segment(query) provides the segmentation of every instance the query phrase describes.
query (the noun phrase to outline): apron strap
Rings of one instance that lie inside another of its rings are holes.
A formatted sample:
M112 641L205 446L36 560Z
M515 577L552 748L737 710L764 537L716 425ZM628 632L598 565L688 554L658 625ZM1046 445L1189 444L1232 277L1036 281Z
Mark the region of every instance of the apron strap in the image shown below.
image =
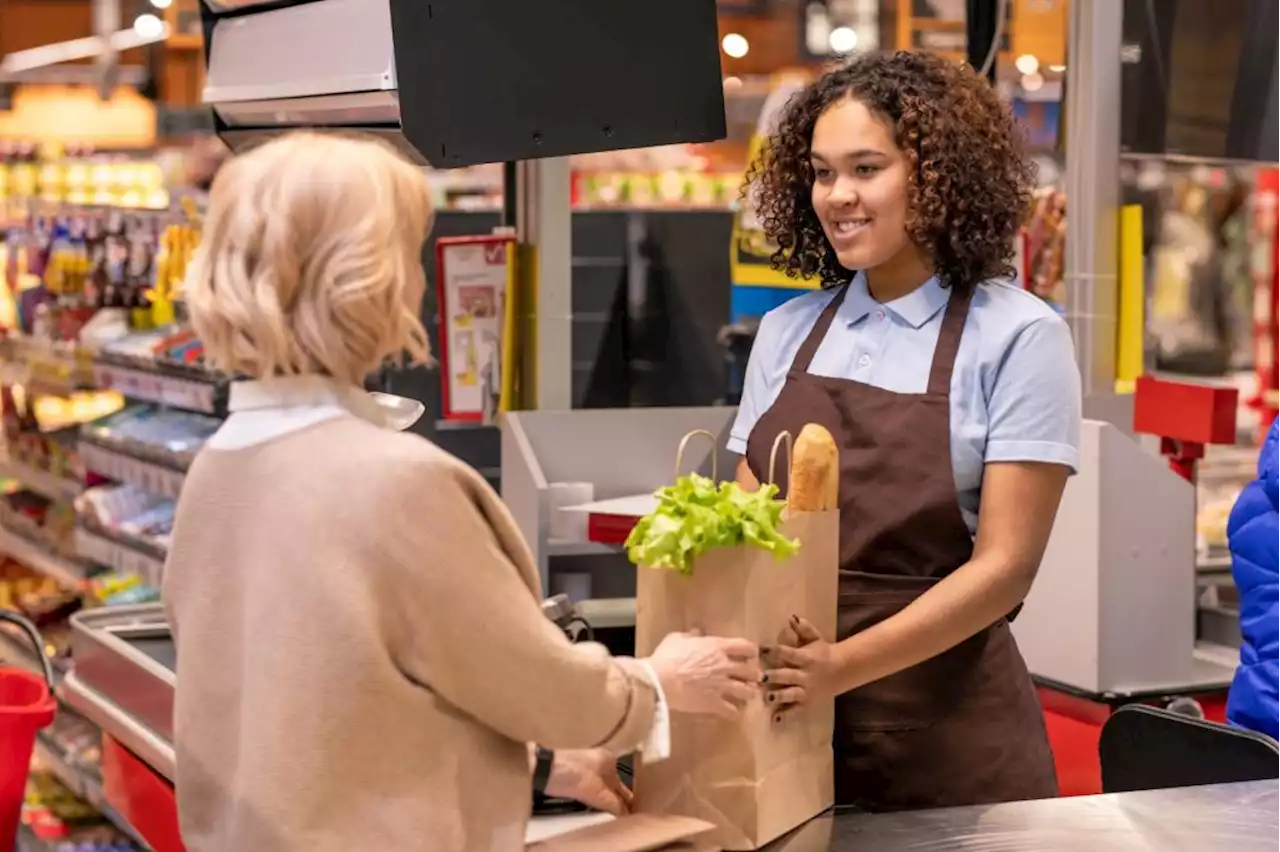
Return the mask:
M963 291L954 290L948 301L930 369L927 391L930 395L949 396L952 375L973 294L975 288L971 287Z
M791 365L792 371L807 372L816 353L846 296L851 283L846 283L839 290L820 314L809 334L798 349Z

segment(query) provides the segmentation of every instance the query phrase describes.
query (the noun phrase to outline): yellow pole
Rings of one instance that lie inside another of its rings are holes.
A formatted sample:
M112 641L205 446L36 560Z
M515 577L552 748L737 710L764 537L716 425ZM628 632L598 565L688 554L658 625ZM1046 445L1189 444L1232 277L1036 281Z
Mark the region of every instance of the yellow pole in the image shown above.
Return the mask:
M1121 394L1133 393L1137 378L1144 372L1145 303L1142 209L1140 205L1126 205L1121 210L1119 244L1119 276L1116 342L1116 393Z

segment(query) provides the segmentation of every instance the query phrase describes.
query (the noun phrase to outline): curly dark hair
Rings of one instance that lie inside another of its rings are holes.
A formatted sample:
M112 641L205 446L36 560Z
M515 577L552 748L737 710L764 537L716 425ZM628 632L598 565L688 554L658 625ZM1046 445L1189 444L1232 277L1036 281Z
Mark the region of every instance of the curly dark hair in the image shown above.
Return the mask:
M772 255L772 265L794 279L819 276L825 288L850 281L851 272L841 267L811 204L814 175L810 160L810 148L816 122L829 106L845 98L854 98L893 124L896 143L911 162L907 219L908 238L930 258L939 280L946 286L971 287L987 279L1013 275L1014 237L1024 220L1035 186L1036 170L1025 151L1023 135L1012 114L989 83L968 67L928 53L899 52L861 55L809 85L790 99L772 136L748 171L745 192L751 192L762 228L779 249Z

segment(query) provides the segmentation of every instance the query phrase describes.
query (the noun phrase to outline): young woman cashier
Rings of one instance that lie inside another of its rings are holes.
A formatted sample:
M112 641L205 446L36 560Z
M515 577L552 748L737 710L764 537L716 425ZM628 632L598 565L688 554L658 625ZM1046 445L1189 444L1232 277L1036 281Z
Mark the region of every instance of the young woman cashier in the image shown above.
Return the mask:
M1067 480L1077 464L1081 409L1080 380L1068 328L1052 309L1018 286L1009 260L1035 181L1013 118L994 90L970 69L930 55L899 53L861 57L823 77L793 99L750 177L762 226L780 247L774 264L795 277L820 279L822 286L767 314L759 327L729 448L744 455L738 474L749 486L764 478L774 436L817 421L832 432L840 448L841 576L838 643L828 644L803 619L795 622L798 646L766 649L766 697L783 725L789 709L821 697L838 696L835 739L837 800L875 810L936 807L1055 796L1055 771L1036 694L1009 627L1035 576Z

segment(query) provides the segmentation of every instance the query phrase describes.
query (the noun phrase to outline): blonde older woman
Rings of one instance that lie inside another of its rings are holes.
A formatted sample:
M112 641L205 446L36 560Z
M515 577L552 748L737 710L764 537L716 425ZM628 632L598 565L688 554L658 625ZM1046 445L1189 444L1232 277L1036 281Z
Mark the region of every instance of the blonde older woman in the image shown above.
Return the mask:
M531 743L554 749L642 750L650 760L663 757L666 711L734 714L754 693L760 674L752 645L738 641L674 635L647 661L612 658L599 646L572 646L540 612L536 568L503 503L474 471L428 442L384 427L379 407L360 389L363 379L390 358L428 359L427 340L417 318L425 284L419 258L432 217L423 173L376 142L300 133L274 141L228 163L214 182L202 245L193 263L185 293L193 322L214 367L253 379L232 385L230 417L193 464L183 491L162 590L177 642L179 680L175 722L180 820L189 852L306 852L419 849L498 852L520 849L530 804ZM561 752L552 768L551 790L595 800L625 797L597 752Z

